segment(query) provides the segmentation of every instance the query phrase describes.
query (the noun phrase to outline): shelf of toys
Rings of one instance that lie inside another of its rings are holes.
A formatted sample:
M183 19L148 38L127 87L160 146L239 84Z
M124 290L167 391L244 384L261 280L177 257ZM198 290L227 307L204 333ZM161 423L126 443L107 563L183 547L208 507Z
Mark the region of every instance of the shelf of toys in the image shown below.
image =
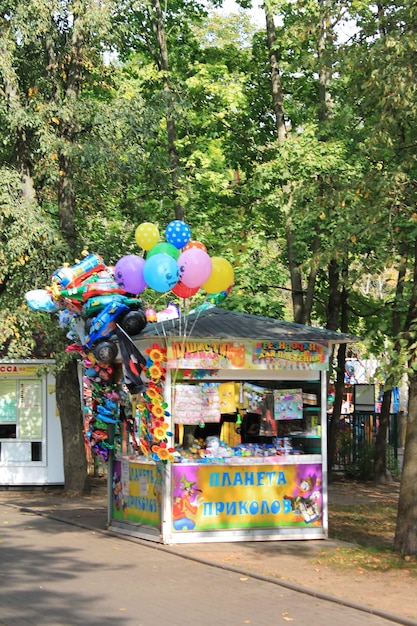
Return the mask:
M146 354L146 387L143 394L134 397L131 424L126 437L116 438L116 449L109 474L111 480L109 530L169 544L204 542L294 539L324 539L327 535L326 451L326 431L328 346L323 343L270 342L250 340L219 341L176 337L145 337L135 342L142 354Z

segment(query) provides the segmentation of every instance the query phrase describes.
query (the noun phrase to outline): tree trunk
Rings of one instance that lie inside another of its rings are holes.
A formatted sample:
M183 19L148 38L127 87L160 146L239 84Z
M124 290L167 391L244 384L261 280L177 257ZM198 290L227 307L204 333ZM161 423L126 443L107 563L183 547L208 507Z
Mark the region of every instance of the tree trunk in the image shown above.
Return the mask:
M387 455L386 445L391 403L392 395L392 389L386 389L384 391L379 420L379 424L375 441L374 464L374 479L376 484L385 484L387 481L386 463Z
M328 453L328 475L330 477L334 462L337 445L337 441L340 430L340 419L344 388L345 367L346 355L346 343L338 345L337 358L337 369L335 385L335 400L333 406L333 410L329 421L327 449ZM329 301L329 305L327 313L327 328L333 330L337 330L338 320L340 314L340 327L342 332L346 333L348 329L348 312L347 293L344 286L340 293L337 288L339 283L339 273L337 264L333 262L329 266L329 282L330 286Z
M417 421L417 371L413 368L417 366L417 354L414 346L415 338L415 331L410 331L415 327L417 304L417 237L414 242L414 264L412 290L404 330L409 333L409 350L412 355L408 363L410 371L409 378L408 416L407 421L404 454L396 528L394 542L394 550L410 555L417 554Z
M417 474L417 372L409 377L409 397L407 426L402 474L394 544L394 549L407 555L417 555L417 482L416 478Z
M77 236L75 222L75 194L74 189L72 168L70 160L66 155L60 153L59 158L60 176L58 186L58 196L59 216L60 230L68 245L71 251L76 249Z
M166 115L167 131L168 151L172 189L172 194L176 219L183 220L185 215L184 208L180 200L179 163L179 158L176 143L176 128L174 112L174 102L170 82L170 71L168 53L162 9L159 0L153 0L153 4L156 18L153 21L153 28L158 42L159 52L159 64L162 71L165 95L166 97Z
M280 145L286 138L286 131L284 115L284 100L283 91L280 74L279 62L276 50L276 32L273 14L269 6L265 8L267 38L270 63L273 106L275 115L278 139Z
M375 444L374 467L374 479L377 484L385 484L387 481L387 456L386 445L392 395L392 388L396 381L391 373L387 379L384 392L379 423L379 427L377 431ZM402 260L399 268L397 280L395 298L392 310L392 335L394 338L394 346L396 354L400 354L401 348L399 341L399 335L401 331L402 320L401 303L403 298L404 282L407 272L407 263L408 249L402 248Z
M327 130L327 126L326 122L333 116L333 104L329 88L329 83L332 75L328 52L328 42L331 35L330 26L331 22L330 9L326 0L319 0L320 10L321 15L319 21L318 53L319 65L319 98L318 117L321 130ZM322 133L324 137L326 133Z
M84 440L84 427L81 408L80 388L76 361L71 361L57 371L57 403L61 421L63 438L65 487L68 491L85 492L88 488L88 477L86 455ZM78 129L78 122L74 107L81 91L83 76L83 49L85 36L83 20L83 3L74 3L77 10L73 17L73 28L65 91L65 108L66 114L62 116L59 129L61 137L65 146L75 143ZM73 164L65 149L60 152L59 157L60 176L58 188L58 206L60 229L71 251L76 250L77 238L75 215L76 197L73 176ZM48 41L48 55L53 58L53 51Z
M284 112L284 96L280 73L279 61L276 48L276 32L273 13L269 6L265 6L266 27L269 57L271 77L271 84L272 96L278 143L279 146L286 140L286 130ZM293 308L293 318L296 323L305 323L304 297L301 274L298 260L294 250L294 235L292 231L291 209L292 201L292 196L290 186L287 186L284 190L288 197L288 202L286 210L287 216L285 225L287 254L291 284L291 292Z
M336 455L338 437L340 430L340 419L344 388L344 370L346 355L346 344L339 344L337 354L337 369L335 385L335 399L333 405L333 409L328 426L328 431L327 450L328 460L327 464L329 480L331 479L331 471L332 471Z
M76 361L72 360L56 373L56 396L61 422L63 441L65 490L72 492L88 492L89 488L88 482L87 465L84 436L83 416L80 393L80 385Z
M293 317L295 322L301 324L305 323L304 304L304 296L302 284L302 279L299 267L294 250L294 237L292 232L291 217L288 215L285 226L286 236L286 243L288 263L291 283L291 293L293 309Z

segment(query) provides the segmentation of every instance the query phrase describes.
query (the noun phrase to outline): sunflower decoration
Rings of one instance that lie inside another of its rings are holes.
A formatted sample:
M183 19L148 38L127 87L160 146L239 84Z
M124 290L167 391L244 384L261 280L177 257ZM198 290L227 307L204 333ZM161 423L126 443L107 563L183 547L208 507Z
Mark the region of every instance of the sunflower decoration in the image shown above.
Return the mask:
M167 359L167 355L166 357L167 352L166 348L164 348L160 346L156 343L154 343L150 348L146 349L146 352L149 356L149 358L152 362L156 362L161 363L166 361Z
M158 403L154 403L149 407L152 414L156 419L160 419L164 417L165 413L166 403L162 403L162 404Z
M146 350L147 355L146 374L149 380L146 391L143 394L143 401L142 414L145 418L142 422L142 432L144 439L149 442L149 446L147 454L151 454L159 460L165 463L174 461L174 448L168 448L168 437L173 436L169 429L169 425L164 419L170 415L167 409L167 403L163 401L163 383L165 379L166 370L164 365L167 360L167 350L156 343Z
M155 381L164 380L164 375L166 371L162 366L160 362L153 362L148 368L146 374L152 381Z
M155 382L150 382L144 395L147 399L151 400L155 400L157 399L162 400L162 387L158 386Z
M167 437L172 435L172 433L168 432L169 426L169 424L165 422L156 422L155 425L153 429L153 436L156 441L165 441L166 443Z
M152 445L152 452L156 454L159 460L166 464L168 461L173 462L174 460L173 452L176 450L172 447L168 447L166 441L162 441L157 444Z
M164 364L167 360L167 352L166 348L162 347L155 343L149 348L145 350L148 355L146 375L155 383L157 383L164 380L164 375L166 371Z

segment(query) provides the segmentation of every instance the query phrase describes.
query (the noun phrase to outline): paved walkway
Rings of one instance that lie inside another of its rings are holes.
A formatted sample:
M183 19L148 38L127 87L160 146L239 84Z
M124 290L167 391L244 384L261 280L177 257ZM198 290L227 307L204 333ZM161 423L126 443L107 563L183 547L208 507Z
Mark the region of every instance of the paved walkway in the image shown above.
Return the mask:
M353 576L329 571L320 564L320 556L324 550L337 549L343 544L331 541L295 541L200 544L188 544L177 546L166 546L129 537L117 537L106 530L107 504L105 493L101 491L91 496L69 497L62 493L35 492L23 493L0 492L0 512L11 511L28 516L25 523L32 525L27 520L39 518L58 524L60 528L59 534L71 532L71 546L76 536L78 542L87 543L81 556L89 562L95 559L96 552L89 550L99 537L111 538L110 550L122 551L124 555L137 554L138 561L145 557L151 572L153 560L167 559L172 560L168 555L175 556L176 567L182 572L191 571L197 565L208 567L210 571L229 575L237 575L240 582L250 579L280 589L280 593L302 593L304 598L313 598L316 603L324 601L326 606L330 603L336 607L349 607L359 615L361 624L380 624L367 619L384 620L389 622L417 626L416 582L412 580L396 589L389 577L377 577L366 574L358 581L352 580ZM118 621L117 623L152 626L157 622ZM395 611L391 603L383 602L391 593L396 595ZM237 621L236 624L247 623L266 626L267 621ZM200 626L227 623L220 621L199 621ZM312 625L326 622L309 619L298 623ZM1 621L2 616L0 612L0 624L37 623L29 622ZM96 624L92 621L78 622L64 621L63 624ZM4 572L5 560L0 556L0 574ZM203 579L201 594L211 582ZM27 547L27 528L21 535ZM337 619L339 626L343 624L356 623ZM0 542L0 551L5 542L3 533ZM192 622L163 622L184 625ZM185 596L180 603L186 606L188 600ZM125 569L119 561L116 569ZM289 612L285 621L293 621ZM62 624L52 621L43 623ZM44 559L44 555L39 553L38 557ZM40 519L35 524L40 527ZM109 567L114 570L113 562ZM79 531L75 536L74 529Z
M36 515L29 510L6 504L0 507L1 541L0 584L0 626L113 626L118 623L127 626L195 626L238 626L246 624L257 626L272 626L289 621L304 625L320 626L324 623L336 623L340 626L348 626L359 623L363 626L384 626L395 621L292 590L273 582L182 558L140 542L128 541L107 532L90 530L54 519L47 515Z

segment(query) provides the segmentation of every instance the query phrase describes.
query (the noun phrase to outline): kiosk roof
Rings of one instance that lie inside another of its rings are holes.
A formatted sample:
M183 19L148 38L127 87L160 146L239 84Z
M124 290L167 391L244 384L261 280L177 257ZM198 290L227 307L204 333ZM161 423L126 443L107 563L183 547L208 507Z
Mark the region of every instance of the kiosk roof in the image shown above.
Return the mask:
M148 324L139 336L135 336L136 340L147 336L184 337L228 339L252 339L309 342L320 341L330 343L351 343L361 341L360 337L337 332L318 327L308 326L291 322L286 322L281 320L222 309L217 307L213 307L205 310L194 312L176 319Z

